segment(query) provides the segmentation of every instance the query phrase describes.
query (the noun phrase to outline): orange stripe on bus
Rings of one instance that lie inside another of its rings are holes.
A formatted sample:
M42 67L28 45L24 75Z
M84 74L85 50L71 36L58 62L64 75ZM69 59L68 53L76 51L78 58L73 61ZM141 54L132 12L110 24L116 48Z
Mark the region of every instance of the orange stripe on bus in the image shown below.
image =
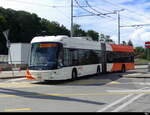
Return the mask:
M126 46L113 44L110 44L112 48L113 51L128 52L134 52L134 48L131 46Z
M122 65L124 64L126 69L126 70L130 70L135 69L134 64L134 63L114 63L112 67L111 72L117 71L121 71L122 69Z

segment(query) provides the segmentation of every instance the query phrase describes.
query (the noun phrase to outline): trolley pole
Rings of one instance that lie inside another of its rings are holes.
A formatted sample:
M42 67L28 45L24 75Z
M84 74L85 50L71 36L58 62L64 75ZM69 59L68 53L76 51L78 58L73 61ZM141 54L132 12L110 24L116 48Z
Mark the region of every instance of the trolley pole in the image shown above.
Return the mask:
M71 28L70 35L72 38L74 33L73 30L73 0L71 0Z

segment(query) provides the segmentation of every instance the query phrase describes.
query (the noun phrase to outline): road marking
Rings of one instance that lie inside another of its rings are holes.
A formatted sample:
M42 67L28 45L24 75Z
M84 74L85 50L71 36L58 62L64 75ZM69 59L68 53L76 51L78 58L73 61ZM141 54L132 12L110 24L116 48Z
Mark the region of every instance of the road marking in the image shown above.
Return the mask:
M27 108L24 108L20 109L5 109L3 110L7 112L18 111L31 111L33 109Z
M133 102L144 95L146 94L140 94L138 95L125 103L114 110L110 112L118 112L122 109L125 108L125 107Z
M120 84L122 83L115 81L113 81L109 83L107 84Z
M63 94L49 93L45 94L47 93L44 94L44 93L39 94L41 93L36 93L35 91L35 94L31 94L33 93L29 94L29 93L26 95L27 94L21 95L22 94L18 95L20 94L17 95L13 94L15 95L11 95L10 93L10 96L8 92L8 94L2 94L1 92L0 98L5 98L9 97L7 98L14 97L22 97L37 96L85 96L88 95L88 96L92 95L90 96L95 95L124 95L129 94L127 95L134 94L142 94L140 93L145 94L150 94L150 93L149 89L147 92L145 89L145 92L139 92L142 91L143 88L138 90L141 90L138 92L118 92L121 90L119 90L115 92L110 92L112 91L106 92L92 93L78 93L72 94L74 93L70 94L69 93L67 94ZM149 87L145 87L144 89L148 88Z
M111 79L102 79L98 80L92 79L88 79L90 80L79 80L67 83L64 85L84 85L97 84L104 84L108 83L112 81Z
M98 112L102 112L113 106L117 104L130 97L134 95L135 94L132 94L128 95L118 100L113 103L112 103L109 105L97 111Z
M17 95L8 95L10 94L6 95L2 94L4 95L0 95L0 98L8 98L13 97L17 97Z
M7 95L2 94L4 95L0 95L0 98L4 98L17 97L28 97L26 98L33 96L91 96L96 95L94 96L99 95L123 95L130 94L132 93L130 92L103 92L99 93L85 93L81 94L83 93L79 94L37 94L39 93L35 94L21 95L17 94L19 95L10 95L9 94ZM133 92L132 94L142 94L140 93L142 92L134 92L136 93ZM146 93L142 93L143 94L150 94L150 92L144 92Z
M143 90L145 89L142 89L138 90L107 90L107 92L117 92L115 93L120 92L120 93L123 92L134 93L138 92L141 93L145 93L150 92L150 90L145 90L147 89Z
M112 107L120 103L126 99L134 95L134 93L133 91L131 95L131 92L127 92L126 93L130 93L130 94L116 101L101 109L96 112L103 112L111 107ZM131 103L138 98L144 95L142 94L144 93L140 94L136 97L132 99L131 98L131 102L130 100L126 105L121 106L121 108L119 107L120 108L116 110L120 110L124 107L129 103ZM141 90L149 88L150 87L143 87L145 88L138 89L136 90ZM125 92L117 92L120 93L125 93ZM118 93L116 92L111 92L114 93ZM123 90L118 90L121 91ZM138 91L138 93L139 93L139 92Z
M0 83L0 88L20 88L31 87L42 86L38 84L34 84L27 82L12 82L8 83Z
M150 82L129 82L127 83L120 83L123 84L128 84L126 85L130 84L143 85L150 85Z

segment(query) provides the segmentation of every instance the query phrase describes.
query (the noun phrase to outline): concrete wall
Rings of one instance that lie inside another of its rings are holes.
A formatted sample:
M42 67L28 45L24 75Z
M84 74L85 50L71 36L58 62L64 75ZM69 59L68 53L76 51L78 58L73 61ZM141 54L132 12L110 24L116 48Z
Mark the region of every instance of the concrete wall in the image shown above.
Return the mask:
M8 56L8 62L10 65L12 60L12 64L28 64L29 55L30 47L31 45L28 43L12 43L10 47L10 48Z

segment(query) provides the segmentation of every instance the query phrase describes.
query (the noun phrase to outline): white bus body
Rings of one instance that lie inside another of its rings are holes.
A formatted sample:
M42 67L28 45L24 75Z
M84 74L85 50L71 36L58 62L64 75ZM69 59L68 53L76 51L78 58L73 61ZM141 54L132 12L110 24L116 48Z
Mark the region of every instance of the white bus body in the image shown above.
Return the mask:
M75 65L71 66L59 67L57 69L49 70L43 70L39 68L38 69L34 69L30 68L30 64L29 62L29 67L28 71L30 75L31 75L33 79L40 81L51 80L61 80L72 79L72 75L73 69L76 69L77 77L80 77L86 75L94 74L101 71L102 66L101 63L92 64L82 65ZM76 37L70 38L66 36L43 36L41 37L36 37L32 39L31 44L31 45L37 43L60 43L64 46L61 48L66 49L64 48L79 50L77 49L86 50L92 50L101 51L101 46L100 42L88 40L84 37ZM29 77L26 78L30 79ZM31 57L30 60L31 62ZM32 51L32 48L31 49ZM100 70L97 70L98 69Z
M31 53L30 58L29 67L26 72L26 78L32 80L44 81L47 80L61 80L74 79L74 78L97 73L104 72L102 73L109 72L120 71L124 72L128 70L134 69L134 50L132 46L126 46L99 42L90 40L88 37L76 37L70 38L67 36L39 36L41 37L36 37L32 39L31 44Z

